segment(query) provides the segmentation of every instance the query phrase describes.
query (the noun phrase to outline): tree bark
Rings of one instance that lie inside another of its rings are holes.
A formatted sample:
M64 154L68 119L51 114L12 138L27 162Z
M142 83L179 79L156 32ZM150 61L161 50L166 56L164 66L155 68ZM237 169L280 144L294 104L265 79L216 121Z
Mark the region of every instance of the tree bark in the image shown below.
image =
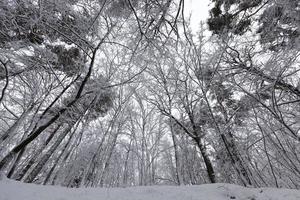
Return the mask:
M199 148L201 154L203 158L206 168L208 176L209 179L211 183L216 183L216 179L215 174L213 167L213 166L204 146L202 143L200 138L194 138L194 139L196 143Z
M37 176L44 166L49 159L57 148L58 147L69 132L73 126L74 125L68 125L68 126L59 136L56 141L45 154L44 154L36 165L29 174L25 177L24 182L29 183L33 182L33 181L35 178Z

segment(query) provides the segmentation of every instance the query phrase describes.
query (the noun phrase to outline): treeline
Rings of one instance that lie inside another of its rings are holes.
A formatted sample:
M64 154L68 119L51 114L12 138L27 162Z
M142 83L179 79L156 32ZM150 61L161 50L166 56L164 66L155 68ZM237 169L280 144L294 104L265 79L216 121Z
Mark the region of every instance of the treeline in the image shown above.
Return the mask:
M194 34L184 14L184 1L161 0L157 1L105 0L69 0L65 1L45 0L34 1L24 0L14 1L4 0L0 5L0 82L1 86L0 107L0 171L11 179L32 183L59 185L70 187L114 187L139 185L180 184L197 184L223 182L256 187L277 187L300 188L300 128L299 117L300 111L299 64L300 32L299 4L296 0L283 1L233 1L213 0L209 18L206 24L202 24L198 33Z

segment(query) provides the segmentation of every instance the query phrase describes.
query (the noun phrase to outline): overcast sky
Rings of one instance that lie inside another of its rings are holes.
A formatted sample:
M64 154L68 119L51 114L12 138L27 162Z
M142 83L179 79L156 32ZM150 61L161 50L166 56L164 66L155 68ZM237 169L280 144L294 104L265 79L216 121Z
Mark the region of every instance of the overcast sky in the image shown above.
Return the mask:
M204 21L208 18L209 14L209 8L210 0L185 0L185 9L186 17L188 17L190 12L192 14L191 21L191 25L195 31L196 30L197 30L199 26L200 21Z

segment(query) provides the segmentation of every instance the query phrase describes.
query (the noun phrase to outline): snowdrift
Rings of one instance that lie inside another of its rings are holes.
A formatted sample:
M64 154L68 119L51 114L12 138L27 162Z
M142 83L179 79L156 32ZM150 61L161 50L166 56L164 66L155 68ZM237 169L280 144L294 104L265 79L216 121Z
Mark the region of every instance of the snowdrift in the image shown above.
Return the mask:
M219 184L209 184L197 186L155 186L141 187L119 188L81 188L79 189L67 188L56 186L44 186L32 184L27 184L10 180L2 180L0 183L0 200L228 200L236 199L234 200L300 200L300 191L298 190L267 188L247 188L235 185L225 184L217 183Z

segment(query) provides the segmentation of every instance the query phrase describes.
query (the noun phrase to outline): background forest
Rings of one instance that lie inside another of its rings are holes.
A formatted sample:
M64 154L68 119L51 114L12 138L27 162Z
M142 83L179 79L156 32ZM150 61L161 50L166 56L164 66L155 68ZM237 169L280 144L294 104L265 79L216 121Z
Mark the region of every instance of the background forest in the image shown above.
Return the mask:
M61 185L69 187L112 187L146 185L174 185L224 182L256 187L271 187L300 188L300 50L300 4L298 0L211 0L209 20L201 23L197 34L193 33L188 16L184 15L185 0L0 0L0 171L9 178L30 183Z

